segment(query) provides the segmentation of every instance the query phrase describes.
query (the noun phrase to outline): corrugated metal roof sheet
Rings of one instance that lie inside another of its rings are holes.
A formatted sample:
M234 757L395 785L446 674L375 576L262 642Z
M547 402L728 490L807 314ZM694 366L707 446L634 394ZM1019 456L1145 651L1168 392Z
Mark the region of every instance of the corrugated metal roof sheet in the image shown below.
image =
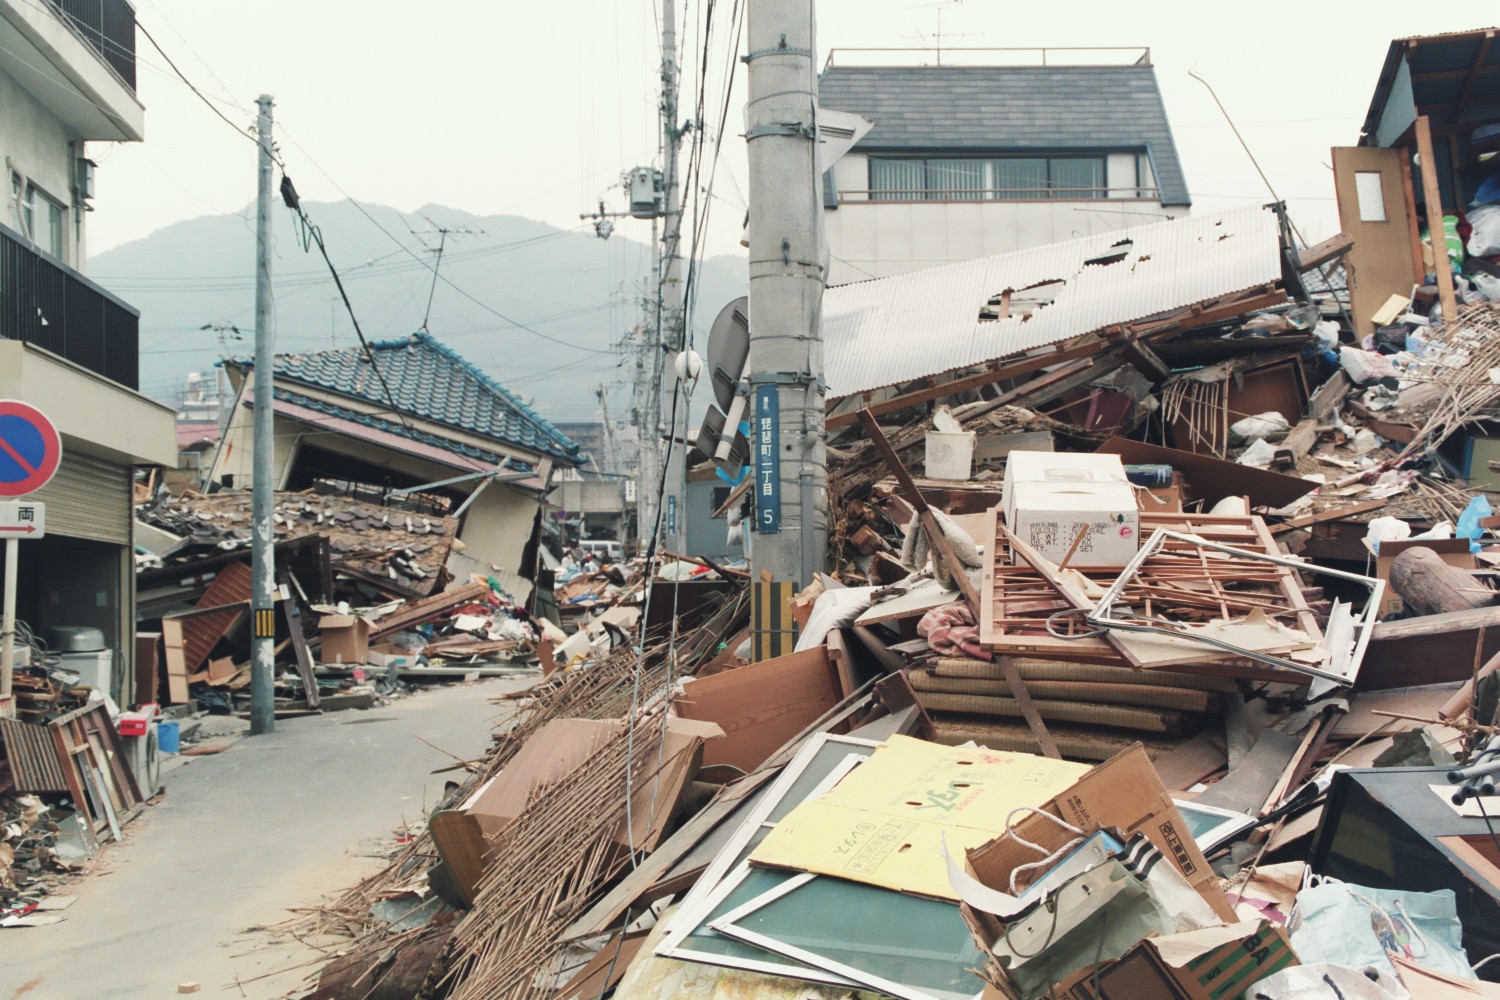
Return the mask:
M1281 275L1278 219L1269 206L1256 207L1126 229L1032 249L827 289L823 300L822 328L829 398L837 398L1010 356L1191 304L1278 281ZM985 321L979 315L989 301L1011 288L1020 300L1039 293L1024 290L1053 281L1052 301L1026 314ZM1105 264L1089 262L1119 256L1119 261Z

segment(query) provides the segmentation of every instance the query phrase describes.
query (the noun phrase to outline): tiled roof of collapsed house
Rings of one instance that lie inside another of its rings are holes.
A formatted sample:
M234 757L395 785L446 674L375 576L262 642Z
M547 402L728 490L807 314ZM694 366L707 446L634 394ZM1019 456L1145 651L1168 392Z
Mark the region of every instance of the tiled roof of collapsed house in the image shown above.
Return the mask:
M829 288L823 298L822 321L829 398L837 398L999 359L1213 298L1276 282L1282 275L1278 218L1270 207L1256 206L1220 214L1163 222L945 266ZM981 313L1008 290L1014 292L1009 316L999 319L981 318ZM1026 310L1028 300L1047 302Z
M1146 147L1165 206L1192 204L1152 65L1064 67L828 67L819 78L819 104L825 108L859 113L873 120L875 128L857 145L860 152L964 151L1056 151Z
M385 390L360 346L277 356L275 368L279 391L285 388L283 380L329 390L363 401L389 406L393 402L400 412L546 454L570 463L580 462L578 445L480 369L429 334L422 332L369 345L392 398L388 402ZM247 368L253 367L253 359L239 358L232 363ZM358 413L339 414L368 424ZM391 421L381 421L380 428L391 430Z

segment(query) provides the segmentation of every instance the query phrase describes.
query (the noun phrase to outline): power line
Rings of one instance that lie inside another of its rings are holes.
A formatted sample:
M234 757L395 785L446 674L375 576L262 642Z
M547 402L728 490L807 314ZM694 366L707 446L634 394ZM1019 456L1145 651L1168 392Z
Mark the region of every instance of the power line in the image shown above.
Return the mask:
M192 83L160 45L156 41L144 24L137 21L137 27L155 49L166 61L168 65L177 76L214 114L238 134L259 146L259 141L251 129L237 126L215 106L213 102ZM285 165L282 159L273 149L271 155L274 162L285 171Z
M383 372L378 365L372 350L364 335L340 277L329 256L319 228L313 224L302 207L291 180L283 168L280 188L284 203L296 214L302 223L304 236L316 244L343 301L365 355L381 386L392 412L409 431L413 429L395 402L392 392ZM304 242L304 251L308 248Z

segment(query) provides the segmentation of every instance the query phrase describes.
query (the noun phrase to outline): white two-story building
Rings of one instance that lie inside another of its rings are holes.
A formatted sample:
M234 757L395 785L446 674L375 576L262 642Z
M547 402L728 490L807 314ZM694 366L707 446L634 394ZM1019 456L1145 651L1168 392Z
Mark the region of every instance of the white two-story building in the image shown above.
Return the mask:
M910 65L934 54L906 51L833 51L819 81L819 107L864 115L874 125L824 177L825 224L831 253L830 284L843 284L1038 246L1188 214L1191 202L1148 51L1136 50L1023 50L942 52L937 59L962 65Z

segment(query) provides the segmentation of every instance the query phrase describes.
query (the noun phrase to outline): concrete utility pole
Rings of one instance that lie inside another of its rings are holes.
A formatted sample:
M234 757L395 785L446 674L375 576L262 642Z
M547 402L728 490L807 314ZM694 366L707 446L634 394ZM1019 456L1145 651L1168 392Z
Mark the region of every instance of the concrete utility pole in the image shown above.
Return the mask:
M274 395L271 266L271 211L273 184L272 97L262 94L258 99L258 181L256 234L255 355L254 374L252 521L252 607L251 734L265 734L274 730L275 585L274 580L274 478L273 399Z
M750 551L754 581L767 571L774 581L806 585L826 564L827 524L823 364L820 315L824 286L822 210L816 148L817 78L815 63L814 0L750 0L747 6L748 49L749 259L751 442L757 533Z
M676 421L672 417L672 400L677 387L672 384L672 362L685 345L682 261L680 246L682 212L678 168L682 130L677 120L678 102L677 48L673 0L662 0L661 139L663 162L663 234L660 265L660 287L656 365L659 407L656 416L656 445L662 455L672 454L661 502L667 507L662 519L664 545L677 553L684 550L685 523L684 466L686 445L669 445L662 437L681 435L678 425L685 418L686 400L682 401Z

